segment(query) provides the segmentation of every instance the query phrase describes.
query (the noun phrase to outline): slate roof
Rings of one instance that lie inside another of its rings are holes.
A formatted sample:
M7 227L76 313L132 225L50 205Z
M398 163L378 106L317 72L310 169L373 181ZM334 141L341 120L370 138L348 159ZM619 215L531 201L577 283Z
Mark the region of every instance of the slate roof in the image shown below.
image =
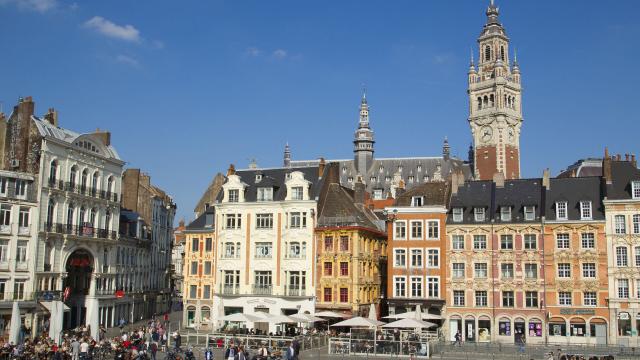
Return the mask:
M567 167L567 169L560 172L560 174L556 177L581 177L598 176L602 176L602 158L588 158L586 159L581 159L577 161L573 164Z
M449 193L450 191L449 182L439 181L441 182L432 182L415 185L397 197L395 206L411 206L413 196L423 196L423 206L441 205L446 207L449 202Z
M185 231L189 232L190 231L201 231L205 230L209 231L215 228L215 206L210 206L207 210L186 226Z
M640 171L630 161L611 160L611 167L612 183L606 185L606 195L607 199L613 200L632 199L631 186L632 181L640 181Z
M337 183L330 183L326 188L321 195L320 203L322 204L318 211L318 227L353 226L359 226L380 232L384 232L384 222L379 220L375 214L369 208L362 204L356 204L354 197L354 191L346 188Z
M545 194L545 216L547 221L556 221L556 202L561 201L566 201L568 209L568 221L574 221L581 220L580 205L580 201L591 201L592 205L592 214L593 220L605 220L604 207L602 201L603 197L602 190L602 177L572 177L570 178L554 178L550 179L550 185Z
M449 212L447 222L453 222L451 209L456 208L463 208L463 221L460 223L478 223L474 221L474 208L479 207L485 208L488 213L491 208L492 210L493 190L494 190L492 181L485 180L483 181L468 181L461 185L459 187L456 194L452 194L450 199ZM490 222L490 216L489 215L485 216L485 223Z
M319 166L307 166L305 167L273 168L251 169L238 170L234 173L239 176L241 181L248 185L245 189L245 202L257 202L257 189L261 187L271 187L274 189L273 196L273 201L283 201L286 197L286 188L287 174L298 171L303 173L305 180L310 181L311 185L309 189L309 198L314 201L319 195L322 182L319 176ZM221 202L223 198L223 194L221 190L217 197L217 201ZM258 181L256 175L261 175L262 179Z

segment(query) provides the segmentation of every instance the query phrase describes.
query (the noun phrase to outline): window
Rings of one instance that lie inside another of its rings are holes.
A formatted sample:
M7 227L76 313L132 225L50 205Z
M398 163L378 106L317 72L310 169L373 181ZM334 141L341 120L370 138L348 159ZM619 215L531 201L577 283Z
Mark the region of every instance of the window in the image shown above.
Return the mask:
M595 278L596 276L596 264L594 263L583 263L582 266L582 276L585 278Z
M0 240L0 263L5 264L8 262L9 256L9 240Z
M303 200L303 187L299 186L298 186L290 188L292 189L292 200Z
M415 297L414 298L423 296L423 281L422 277L416 277L412 276L411 279L411 297Z
M632 181L632 198L635 199L640 199L640 181Z
M207 252L211 252L213 249L213 239L211 238L206 238L205 241L205 251Z
M333 273L332 268L333 265L332 262L325 262L324 265L324 273L323 271L324 276L332 276Z
M190 285L190 289L189 296L190 298L195 299L197 298L197 286L195 285Z
M273 253L272 247L272 243L270 242L256 242L255 257L258 258L271 258Z
M640 267L640 246L636 246L635 249L635 265L636 267Z
M464 250L464 235L452 235L452 249L455 250Z
M533 308L537 308L538 306L538 293L533 291L527 291L525 294L525 303L526 307Z
M524 237L524 249L527 250L536 250L537 248L537 238L536 234L525 234Z
M475 208L474 209L474 220L477 222L481 222L485 221L485 208L479 207Z
M502 294L502 306L505 307L514 307L514 292L512 291L503 291Z
M25 180L17 179L16 180L16 196L19 198L25 198L27 189L27 183Z
M23 265L26 264L27 260L27 253L28 241L20 240L22 241L18 241L17 246L16 262Z
M394 249L395 256L394 267L406 267L406 249Z
M524 212L525 220L527 221L531 221L535 220L535 206L525 206L524 208Z
M615 223L615 233L618 234L626 234L626 227L625 216L623 215L615 215L614 219Z
M456 222L462 222L463 220L463 208L453 208L453 221Z
M618 279L617 281L618 285L617 288L618 298L629 298L629 283L628 279Z
M270 294L272 286L272 271L255 271L255 284L256 290L264 294Z
M416 267L421 268L423 265L423 250L421 249L411 249L411 267Z
M291 242L289 245L289 252L288 256L291 258L305 258L306 256L306 242L302 242L302 246L299 242ZM330 236L329 239L331 239Z
M485 307L489 304L488 303L487 291L476 291L475 294L475 306L478 307Z
M588 306L596 306L597 304L597 293L595 292L584 292L583 295L583 305Z
M191 251L194 252L198 252L199 250L199 238L193 238L192 241L192 247Z
M211 275L212 271L212 262L210 261L205 261L204 264L204 275Z
M500 215L501 221L511 221L511 207L509 206L501 206L500 209Z
M557 233L556 236L557 248L560 249L569 249L570 247L570 238L568 233Z
M57 177L57 173L58 165L56 160L52 161L50 165L49 182L51 185L55 184Z
M20 207L19 212L19 228L28 228L29 226L29 215L30 211L29 208L25 207Z
M535 263L526 263L524 264L525 274L525 278L528 279L537 279L537 264Z
M411 202L413 207L419 207L423 206L423 197L421 196L413 196L412 198L412 202Z
M25 280L14 280L14 300L24 300L25 298Z
M406 239L406 221L395 221L394 232L394 238L397 239Z
M306 212L294 212L290 213L290 227L293 228L306 228Z
M501 249L504 250L512 250L513 248L513 236L511 235L501 235Z
M209 285L204 285L203 288L203 299L210 299L211 290L211 286ZM204 308L203 307L203 321L208 321L208 320L210 316L208 314L205 319L205 317L204 315L206 315Z
M7 204L3 204L1 205L0 206L0 230L5 231L9 231L10 227L11 219L11 206Z
M595 234L593 233L582 233L581 236L581 245L583 249L594 249L595 247Z
M439 296L439 278L437 277L427 277L427 286L428 292L427 296L430 298L438 298Z
M453 306L465 306L465 295L463 290L454 290L453 293Z
M487 249L487 242L486 235L474 235L473 237L474 245L474 249L478 250L482 250Z
M487 263L475 263L474 266L474 277L477 278L487 278Z
M239 191L238 189L228 190L228 202L234 202L234 203L239 201Z
M324 297L324 302L332 302L332 289L330 288L324 288L324 294L323 299Z
M414 239L421 239L424 237L422 236L423 222L421 221L412 221L410 222L411 230L411 238Z
M5 196L6 196L7 193L8 179L3 177L0 177L0 195Z
M333 237L327 236L326 236L324 240L324 248L325 252L332 252L333 250Z
M348 292L348 288L340 288L340 302L343 303L347 303L349 300Z
M5 279L4 279L0 279L0 300L5 300L6 281Z
M340 239L340 251L349 251L349 236L341 236Z
M269 187L261 187L257 189L257 201L272 201L273 199L273 188Z
M617 247L616 248L616 263L618 267L627 267L628 265L628 252L627 247L623 246L619 246Z
M376 200L382 200L383 198L383 189L374 189L373 192L373 199Z
M463 263L453 263L452 266L452 274L453 278L464 278L465 276L465 264Z
M488 44L485 48L485 61L490 61L491 59L491 48Z
M510 279L514 277L514 268L512 263L504 263L502 264L501 265L501 274L502 278L505 278Z
M439 250L437 249L427 249L427 266L428 268L432 268L439 267Z
M269 213L267 214L256 214L256 228L259 229L272 229L273 227L273 214Z
M559 263L558 266L558 277L563 278L570 278L571 276L571 264L569 263Z
M241 215L239 214L226 214L226 228L229 229L240 229L241 227Z
M437 221L427 221L427 226L428 230L427 237L429 239L439 239L439 222Z
M581 220L591 220L592 218L592 205L591 201L582 201L580 202L581 214Z
M230 242L226 242L228 243L225 243L225 253L224 253L226 258L235 258L236 256L235 246L234 243Z
M566 220L568 219L567 208L567 202L565 201L558 201L560 202L556 202L556 220Z
M640 214L635 214L632 216L632 220L633 230L634 234L639 234L640 232Z
M394 293L395 297L405 297L406 295L406 277L394 277Z
M191 261L191 272L190 270L191 275L197 275L198 271L198 263L197 261L193 261L192 263Z
M349 274L349 263L347 262L340 262L340 276L348 276Z

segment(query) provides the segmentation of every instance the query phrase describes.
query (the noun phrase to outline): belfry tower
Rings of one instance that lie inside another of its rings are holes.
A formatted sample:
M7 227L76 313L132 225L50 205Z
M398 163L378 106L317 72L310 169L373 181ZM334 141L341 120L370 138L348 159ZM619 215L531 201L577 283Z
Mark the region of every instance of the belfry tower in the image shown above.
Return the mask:
M369 109L366 98L366 92L363 91L360 107L359 118L359 124L358 128L355 132L354 142L354 163L357 173L364 176L373 163L374 145L375 141L374 140L373 131L370 127L369 122Z
M492 0L486 11L487 21L478 39L479 53L477 69L472 55L468 73L469 121L473 138L475 178L481 180L492 179L494 174L498 172L503 173L506 179L520 178L520 136L522 121L520 71L515 54L512 63L509 57L509 40L502 25L499 21L499 10Z

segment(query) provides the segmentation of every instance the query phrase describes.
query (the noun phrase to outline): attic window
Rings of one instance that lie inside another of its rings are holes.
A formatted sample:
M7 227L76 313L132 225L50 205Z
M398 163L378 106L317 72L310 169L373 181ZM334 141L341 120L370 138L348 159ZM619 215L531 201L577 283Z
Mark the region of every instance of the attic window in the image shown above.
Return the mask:
M373 192L373 199L375 200L379 200L383 199L383 189L374 189Z
M258 182L262 180L262 175L260 174L256 174L255 179L256 182Z
M403 170L403 166L401 165L399 166L398 167L398 172L402 172Z
M556 202L556 220L566 220L568 219L567 210L567 202L565 201L560 201Z
M293 187L291 188L292 192L292 200L303 200L303 187L299 186L295 187Z
M371 176L373 177L370 177L370 182L376 182L376 180L377 180L375 176Z
M533 221L535 218L535 206L526 206L525 205L524 210L525 221Z
M485 221L485 209L482 207L478 207L474 208L474 218L476 222L481 222Z
M412 199L412 206L417 207L419 207L423 206L423 197L421 196L413 196Z
M390 182L391 181L391 177L387 176L386 175L385 180L386 182Z
M272 201L273 199L273 188L269 187L262 187L257 189L257 201Z
M580 202L581 214L581 220L591 220L592 218L592 205L591 201L582 201Z
M286 180L290 180L291 178L291 173L287 173L285 176Z
M453 221L456 222L462 222L463 220L463 208L459 208L453 208Z
M414 176L409 176L408 178L408 182L411 183L415 182L414 181Z
M511 207L509 206L502 206L500 209L501 217L501 221L511 221Z
M347 169L346 167L343 167L342 170L343 173L346 173Z
M384 172L384 167L382 166L379 167L379 172L382 173Z
M348 177L347 181L350 183L353 183L353 177Z
M417 167L417 171L420 172L422 171L422 165L418 165Z
M632 198L635 199L640 199L640 181L632 181Z

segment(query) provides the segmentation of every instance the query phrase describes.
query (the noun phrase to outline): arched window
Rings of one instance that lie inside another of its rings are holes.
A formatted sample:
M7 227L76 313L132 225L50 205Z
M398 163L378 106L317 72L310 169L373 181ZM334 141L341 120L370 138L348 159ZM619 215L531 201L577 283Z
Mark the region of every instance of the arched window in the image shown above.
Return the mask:
M109 176L109 177L107 181L107 189L106 189L109 193L113 193L114 192L113 185L114 185L113 176Z
M483 107L488 107L488 96L485 95L483 99Z
M482 99L483 98L479 97L477 99L477 106L478 110L481 110L482 108Z
M55 160L51 162L50 166L49 183L51 184L55 184L57 177L58 168L58 164L56 160Z
M504 46L501 46L500 51L500 57L502 61L505 61L505 55Z
M77 178L77 168L75 165L71 167L70 174L70 178L69 180L71 187L75 187L76 186Z
M73 203L72 203L70 204L69 204L67 212L67 227L70 229L73 223L74 211L75 211Z
M90 227L95 227L96 211L95 207L90 210L89 216L89 220L88 222Z
M490 107L494 107L495 103L494 96L492 93L490 96Z
M83 171L81 177L81 190L84 192L86 190L88 178L88 173L86 169L84 170Z
M92 188L94 192L98 189L98 178L99 180L98 172L94 172L92 180Z
M110 231L111 225L111 213L108 209L105 216L105 229L108 233Z
M513 97L512 102L512 107L515 111L516 107L516 99L517 98Z
M50 199L48 204L47 213L47 219L46 221L49 227L54 223L54 217L55 209L56 205L54 201Z
M204 305L201 309L201 322L206 323L210 322L210 308L205 306Z
M78 216L77 223L78 227L82 227L84 225L85 217L85 213L86 211L84 207L81 207Z
M485 60L487 61L491 60L491 48L488 44L485 48Z

